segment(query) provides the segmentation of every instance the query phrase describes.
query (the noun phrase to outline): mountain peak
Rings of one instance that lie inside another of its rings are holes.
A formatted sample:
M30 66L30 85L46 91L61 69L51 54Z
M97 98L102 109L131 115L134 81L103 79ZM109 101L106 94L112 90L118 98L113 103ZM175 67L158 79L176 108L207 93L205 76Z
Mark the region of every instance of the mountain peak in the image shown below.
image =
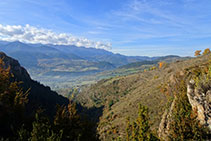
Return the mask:
M6 45L9 47L15 47L22 48L28 46L30 46L26 44L19 41L15 41L13 42L8 42L10 43Z

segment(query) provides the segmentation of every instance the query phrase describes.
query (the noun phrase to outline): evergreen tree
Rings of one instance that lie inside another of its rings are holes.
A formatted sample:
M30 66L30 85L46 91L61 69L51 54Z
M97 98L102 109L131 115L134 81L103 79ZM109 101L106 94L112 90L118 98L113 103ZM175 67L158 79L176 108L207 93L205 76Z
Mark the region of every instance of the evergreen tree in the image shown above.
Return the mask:
M130 123L128 118L127 121L127 126L126 130L127 136L127 140L140 141L146 141L159 140L151 133L149 121L148 108L140 104L139 107L139 111L138 116L136 120L136 121L133 122L132 125Z
M52 127L48 118L43 116L44 117L39 117L39 115L37 112L35 118L37 119L34 121L32 125L33 125L33 130L32 128L31 136L29 140L34 141L60 141L62 138L62 131L61 129L59 133L56 133L54 132Z
M56 140L54 141L67 140L89 140L93 141L97 139L95 132L93 132L93 128L92 124L79 116L77 112L75 103L70 102L68 106L58 106L55 118L42 115L40 111L36 113L33 108L31 112L37 114L33 115L26 115L26 111L25 106L28 102L28 98L27 98L29 91L25 92L19 87L21 83L14 81L13 76L10 72L10 67L6 67L3 60L0 58L0 140L16 140L20 141L24 140L37 141L49 141Z
M93 125L90 123L91 122L81 118L77 112L75 103L70 102L67 107L63 106L57 106L57 112L55 117L54 120L55 129L60 129L63 131L62 140L92 140L90 141L98 140L96 135L94 131L93 133Z
M80 131L80 124L79 115L77 113L75 105L76 107L76 105L72 103L71 103L67 106L69 107L61 106L56 106L58 107L56 115L54 121L55 129L59 129L63 130L62 140L73 140L80 139L81 134Z

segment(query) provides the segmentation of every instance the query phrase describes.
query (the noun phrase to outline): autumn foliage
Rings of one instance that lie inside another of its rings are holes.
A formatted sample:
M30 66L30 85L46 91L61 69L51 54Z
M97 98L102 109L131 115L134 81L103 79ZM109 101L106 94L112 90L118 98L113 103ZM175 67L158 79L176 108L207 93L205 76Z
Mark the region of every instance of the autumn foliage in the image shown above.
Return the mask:
M201 55L201 50L196 50L195 53L194 57L195 55L196 57Z
M210 49L208 48L204 50L203 55L206 55L211 53Z
M162 68L165 64L165 62L159 62L158 65L159 63L159 68Z
M13 130L15 130L23 123L25 110L25 104L26 104L28 100L27 97L28 93L27 92L25 93L18 87L19 83L17 82L10 82L10 78L12 77L12 74L10 74L10 67L6 68L5 69L5 65L2 59L0 59L0 126L0 136L10 136L14 134Z

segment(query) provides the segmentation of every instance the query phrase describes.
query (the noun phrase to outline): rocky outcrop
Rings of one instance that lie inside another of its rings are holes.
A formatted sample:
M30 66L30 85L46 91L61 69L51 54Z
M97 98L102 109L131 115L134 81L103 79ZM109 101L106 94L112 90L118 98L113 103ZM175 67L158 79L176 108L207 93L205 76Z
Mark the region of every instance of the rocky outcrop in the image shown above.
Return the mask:
M200 122L200 124L205 126L209 128L211 131L211 89L204 92L200 91L199 88L195 88L195 84L194 80L190 80L189 84L188 82L187 93L188 98L190 105L191 103L192 109L197 111L197 117Z
M206 127L211 131L211 86L209 87L210 89L208 89L204 92L198 88L195 87L195 83L194 80L190 80L188 84L187 85L187 95L189 102L191 105L193 110L196 111L197 111L197 119L199 120L200 124ZM166 110L163 115L159 126L158 133L159 137L164 140L168 140L169 135L170 125L172 118L173 110L175 106L176 97L175 97L169 109Z
M171 118L173 111L173 109L175 105L175 99L174 99L169 110L167 108L165 111L162 117L159 127L158 132L159 138L166 139L167 139L169 135L170 125L172 119Z

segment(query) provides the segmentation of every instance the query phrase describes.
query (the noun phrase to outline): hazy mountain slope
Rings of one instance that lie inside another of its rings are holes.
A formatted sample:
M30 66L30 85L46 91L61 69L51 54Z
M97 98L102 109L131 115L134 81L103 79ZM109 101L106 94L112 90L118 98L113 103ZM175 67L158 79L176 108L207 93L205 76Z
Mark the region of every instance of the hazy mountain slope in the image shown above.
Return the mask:
M120 66L139 61L143 61L147 60L151 61L160 57L152 57L152 58L144 56L126 56L118 54L113 53L102 49L89 48L72 46L58 45L27 44L18 41L14 42L8 42L0 41L0 50L6 53L10 56L18 60L19 60L20 64L26 68L30 74L32 78L50 86L53 88L57 88L56 84L62 87L67 86L65 83L68 81L82 80L81 77L88 76L92 74L96 74L96 73L114 69ZM72 83L68 83L69 87L72 87Z
M61 50L63 46L53 47L53 45L31 44L27 44L19 42L2 42L2 44L0 44L0 50L3 51L9 55L20 61L21 65L22 65L27 68L27 69L32 76L34 78L41 81L40 77L44 77L45 78L47 76L51 77L55 75L58 77L62 77L64 75L69 75L69 77L74 76L86 75L88 73L93 73L101 71L108 70L115 68L116 67L112 64L108 62L102 61L90 61L86 59L83 58L83 54L82 53L81 55L79 51L80 57L75 54L78 52L68 51L72 49L66 46L64 50ZM90 54L88 53L85 48L85 53ZM94 50L100 52L96 49L92 49ZM74 46L73 48L79 48ZM103 53L105 52L107 51L103 51Z
M168 59L170 60L174 60L174 58L180 58L177 56L155 57L137 56L126 56L118 54L113 53L102 49L89 48L72 46L58 45L27 44L16 41L17 42L0 42L0 51L4 51L6 53L10 56L18 60L22 66L26 68L30 74L32 78L46 85L48 85L55 90L59 88L70 88L74 86L83 85L91 82L92 83L102 79L103 78L108 78L120 75L126 75L137 72L143 70L151 65L157 64L158 60L164 60ZM115 69L122 66L125 67L119 69ZM100 72L106 72L101 74L95 74ZM129 64L130 67L125 66ZM137 66L135 68L134 64Z
M1 42L0 45L0 50L1 50L9 54L14 53L10 55L16 55L14 56L18 58L16 59L21 59L21 64L25 65L23 59L21 58L23 54L19 55L20 51L23 53L27 53L33 56L35 52L37 55L37 59L50 58L60 58L72 60L85 60L93 62L108 62L116 66L120 66L128 63L145 60L152 60L153 58L143 56L126 56L118 54L115 54L111 52L101 49L89 48L72 46L58 45L50 45L34 44L30 44L22 43L18 41L14 42Z
M62 105L64 104L65 105L69 102L68 99L65 98L57 94L56 92L52 91L51 91L50 87L47 87L31 79L27 71L22 67L20 65L17 60L14 59L1 52L0 53L0 58L3 59L4 62L6 67L10 67L12 74L14 74L13 80L22 82L21 87L25 88L24 89L24 91L28 91L26 90L30 89L30 93L28 97L29 99L29 101L27 105L28 112L30 113L39 107L45 109L45 112L50 115L53 115L55 112L56 104Z
M150 116L153 129L157 129L166 104L168 101L165 95L161 91L162 85L169 81L175 73L180 73L183 69L188 68L192 66L198 65L209 61L208 56L204 56L196 58L190 59L183 61L179 61L171 63L160 69L153 70L126 76L111 78L113 79L103 80L92 86L85 88L76 96L76 100L85 105L89 107L105 105L103 116L101 118L98 128L100 134L102 138L109 140L113 137L122 136L125 134L125 129L126 117L129 116L135 118L137 115L138 108L138 104L140 103L149 107L150 112ZM113 134L114 130L117 134Z
M59 45L61 46L51 46L61 51L72 53L73 53L87 60L97 62L101 61L108 62L115 65L116 66L120 66L128 63L145 60L149 60L154 59L146 56L126 56L119 54L115 54L111 52L102 49L88 48L83 47L69 46L65 46Z
M158 57L153 59L154 60L149 61L151 60L142 61L138 62L130 63L126 65L121 66L118 68L123 69L123 68L127 69L132 68L136 68L140 67L144 65L156 65L160 62L171 63L169 62L174 62L180 60L184 60L188 58L186 57L182 57L173 55L169 55L169 56Z

